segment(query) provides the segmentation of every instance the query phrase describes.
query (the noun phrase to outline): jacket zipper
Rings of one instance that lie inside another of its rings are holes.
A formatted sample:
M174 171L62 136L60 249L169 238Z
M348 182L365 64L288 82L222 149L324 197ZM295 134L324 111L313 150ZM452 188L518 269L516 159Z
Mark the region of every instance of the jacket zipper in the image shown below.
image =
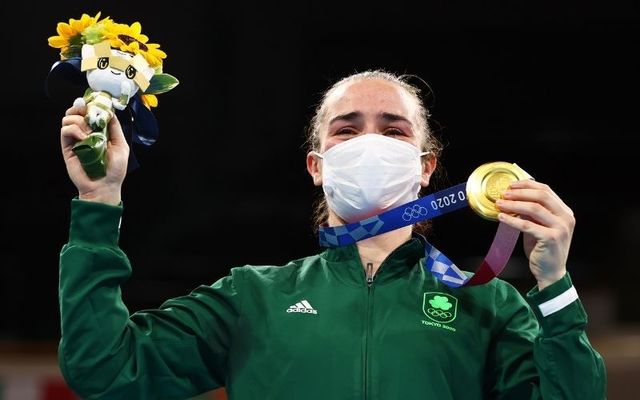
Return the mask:
M369 383L368 374L369 370L368 351L370 331L371 308L372 306L371 298L373 290L372 286L374 278L373 273L373 263L367 263L366 266L367 299L366 304L365 327L364 344L364 365L363 369L364 373L364 377L363 381L364 387L364 399L366 400L369 396Z

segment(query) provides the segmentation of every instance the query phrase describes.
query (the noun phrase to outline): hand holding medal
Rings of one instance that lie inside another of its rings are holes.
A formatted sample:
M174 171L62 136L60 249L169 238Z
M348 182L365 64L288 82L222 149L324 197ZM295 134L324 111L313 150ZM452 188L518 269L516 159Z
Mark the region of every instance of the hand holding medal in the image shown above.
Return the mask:
M534 181L530 175L516 164L504 162L493 162L482 165L473 171L466 182L410 202L364 220L336 227L320 227L320 245L330 247L346 245L424 220L431 219L469 205L477 214L488 220L500 221L492 244L484 260L473 276L469 276L462 271L442 253L429 243L425 243L425 267L445 285L453 287L469 286L487 283L502 271L511 255L521 231L524 232L525 251L530 260L531 269L541 289L562 277L566 271L566 262L571 236L575 222L571 211L548 186Z

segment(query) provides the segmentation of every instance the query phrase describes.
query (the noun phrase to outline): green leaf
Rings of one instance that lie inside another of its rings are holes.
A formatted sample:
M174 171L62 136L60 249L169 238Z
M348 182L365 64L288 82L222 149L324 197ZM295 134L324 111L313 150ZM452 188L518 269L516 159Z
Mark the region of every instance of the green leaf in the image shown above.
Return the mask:
M61 56L68 59L69 58L80 57L81 55L81 49L82 45L69 45L71 46L67 47L66 51L61 51Z
M156 74L151 78L149 87L147 89L144 93L147 94L159 94L167 92L171 90L177 86L179 82L174 76L164 73Z

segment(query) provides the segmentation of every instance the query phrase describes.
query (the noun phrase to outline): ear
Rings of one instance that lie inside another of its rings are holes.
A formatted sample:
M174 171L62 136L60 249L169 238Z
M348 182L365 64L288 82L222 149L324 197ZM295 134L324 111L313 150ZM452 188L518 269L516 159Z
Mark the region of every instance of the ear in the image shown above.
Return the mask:
M434 155L430 154L425 154L427 155L422 156L422 169L421 186L426 188L429 184L431 175L433 174L437 165L437 159Z
M84 44L81 49L81 56L84 60L91 57L95 57L95 54L94 45Z
M322 162L320 158L313 152L309 152L306 159L307 169L308 173L311 175L313 182L315 186L322 186Z

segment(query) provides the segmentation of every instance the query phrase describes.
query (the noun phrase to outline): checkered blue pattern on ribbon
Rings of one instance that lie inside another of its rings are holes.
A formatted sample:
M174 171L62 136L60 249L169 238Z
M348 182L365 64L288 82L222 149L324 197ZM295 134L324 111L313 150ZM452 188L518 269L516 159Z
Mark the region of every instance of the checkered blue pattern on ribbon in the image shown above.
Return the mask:
M319 242L322 247L337 247L347 245L406 226L414 224L424 220L429 220L464 207L468 205L465 188L467 183L462 183L444 190L431 194L397 207L375 216L356 222L344 225L331 227L319 227Z
M448 286L453 287L459 287L465 284L470 278L463 273L459 268L442 253L428 242L425 242L425 268L429 270L435 277Z

